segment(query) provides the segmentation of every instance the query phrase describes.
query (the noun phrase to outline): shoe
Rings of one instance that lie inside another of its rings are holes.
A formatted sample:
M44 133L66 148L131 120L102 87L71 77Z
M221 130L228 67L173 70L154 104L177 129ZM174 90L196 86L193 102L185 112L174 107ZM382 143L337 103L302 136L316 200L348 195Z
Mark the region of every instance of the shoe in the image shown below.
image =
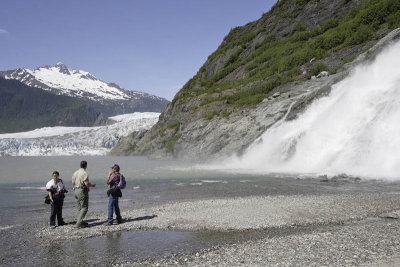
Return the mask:
M81 224L76 224L76 227L79 228L84 228L88 227L88 225L83 223L79 223Z
M124 223L124 220L120 219L122 220L117 220L117 224L120 224Z
M56 229L57 226L53 225L49 228L54 229Z
M58 226L63 226L67 224L63 221L64 222L58 223Z
M105 226L111 226L113 224L111 223L107 221L107 222L104 223Z

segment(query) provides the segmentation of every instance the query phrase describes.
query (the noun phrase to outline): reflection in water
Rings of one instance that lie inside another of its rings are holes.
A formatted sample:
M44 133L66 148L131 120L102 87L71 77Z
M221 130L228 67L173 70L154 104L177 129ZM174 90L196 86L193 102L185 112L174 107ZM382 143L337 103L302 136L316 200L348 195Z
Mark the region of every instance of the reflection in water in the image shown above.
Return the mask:
M192 233L160 231L142 231L138 232L114 232L103 236L81 240L67 242L59 244L52 244L48 246L46 256L41 256L41 264L48 266L57 265L72 265L76 266L83 265L89 266L100 265L110 265L118 262L122 260L136 260L143 259L150 256L156 257L170 255L173 253L179 253L190 252L194 249L205 244L207 240L197 240L196 235ZM193 244L188 243L193 240L198 241Z
M121 243L121 232L116 232L114 233L108 233L105 237L105 255L104 253L105 261L109 264L111 264L116 262L118 258L124 258L124 251L123 247Z
M274 237L297 233L314 231L314 226L305 226L305 227L277 228L272 228L267 231L225 232L215 232L193 233L189 232L155 231L116 232L101 236L82 240L72 241L50 246L45 256L39 256L39 265L54 266L62 265L83 266L109 266L124 261L135 261L144 259L148 257L155 258L160 258L174 254L179 255L190 254L200 250L223 244L242 242L246 240L254 240L264 237ZM322 232L327 229L321 229Z
M47 256L43 257L43 265L50 266L65 266L65 264L77 266L86 265L110 265L119 259L124 258L124 246L121 237L122 232L117 232L113 233L110 233L102 237L93 239L79 240L72 242L68 242L61 244L52 244L48 246Z

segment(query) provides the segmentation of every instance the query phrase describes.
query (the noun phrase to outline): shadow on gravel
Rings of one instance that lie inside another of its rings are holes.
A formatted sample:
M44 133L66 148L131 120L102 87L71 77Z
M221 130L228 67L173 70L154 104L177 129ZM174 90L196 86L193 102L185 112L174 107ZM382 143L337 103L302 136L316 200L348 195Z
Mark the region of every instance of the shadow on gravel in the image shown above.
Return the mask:
M90 219L86 220L83 220L87 223L90 223L89 226L95 226L105 223L105 221L100 221L100 219ZM71 222L67 222L64 224L69 225L75 225L76 223L76 221L69 221Z
M146 220L150 220L157 217L157 215L152 215L150 216L145 216L134 218L125 218L123 221L124 223L131 222ZM86 220L86 222L90 223L89 226L89 227L93 227L97 226L102 225L107 222L107 220L93 219L89 220Z
M157 215L152 215L150 216L144 216L135 218L127 219L124 221L126 222L139 221L146 220L150 220L157 217Z
M102 225L107 222L107 218L106 220L95 219L91 219L93 220L88 220L85 222L95 221L91 223L90 222L89 227L93 227L97 226Z
M145 216L133 218L128 218L124 219L124 223L131 222L146 220L150 220L155 218L159 216L156 215L153 215L149 216ZM85 220L85 222L89 223L88 227L93 227L101 225L103 225L108 220L92 219L87 219L89 220ZM68 225L75 225L76 223L76 221L72 221L64 224Z

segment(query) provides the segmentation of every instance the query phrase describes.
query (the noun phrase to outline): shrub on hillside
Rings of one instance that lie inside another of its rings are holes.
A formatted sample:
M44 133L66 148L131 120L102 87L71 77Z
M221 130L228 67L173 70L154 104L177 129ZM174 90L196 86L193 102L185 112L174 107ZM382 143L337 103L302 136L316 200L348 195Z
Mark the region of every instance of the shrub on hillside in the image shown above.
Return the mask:
M323 71L327 71L328 69L328 68L325 64L321 63L316 63L318 64L314 65L308 73L307 76L309 80L312 76L315 76L322 72Z

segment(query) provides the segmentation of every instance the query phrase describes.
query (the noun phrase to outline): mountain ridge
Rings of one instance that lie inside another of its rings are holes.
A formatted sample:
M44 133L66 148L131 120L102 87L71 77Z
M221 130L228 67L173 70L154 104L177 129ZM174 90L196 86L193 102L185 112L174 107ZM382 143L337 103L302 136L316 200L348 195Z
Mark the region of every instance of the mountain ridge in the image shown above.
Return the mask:
M161 112L170 101L163 98L146 93L137 91L126 90L122 88L115 83L108 83L96 77L88 71L71 69L61 62L59 62L53 66L42 66L32 70L25 68L19 68L15 70L0 71L0 75L6 79L12 79L20 81L29 86L39 88L57 95L63 95L83 99L109 116L139 111L150 112Z
M97 109L88 105L84 101L70 97L61 95L55 95L41 89L29 86L17 80L7 80L0 77L0 133L24 131L47 126L93 126L102 125L107 122L107 116Z

